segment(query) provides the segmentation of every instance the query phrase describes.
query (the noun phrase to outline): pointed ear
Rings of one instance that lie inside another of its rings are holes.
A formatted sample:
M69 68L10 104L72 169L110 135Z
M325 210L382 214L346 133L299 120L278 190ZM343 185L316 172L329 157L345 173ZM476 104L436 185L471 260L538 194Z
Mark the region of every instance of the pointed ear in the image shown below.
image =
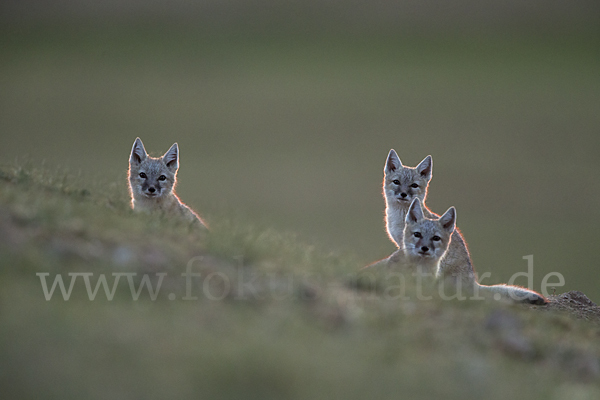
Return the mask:
M391 149L389 153L387 158L386 163L384 170L384 173L392 172L402 167L402 163L394 149Z
M422 210L421 203L420 199L416 198L415 198L409 207L405 220L406 223L415 223L423 219L424 215Z
M168 151L162 157L163 161L168 168L174 171L178 170L178 163L179 155L178 144L174 143Z
M440 222L443 228L447 230L450 234L451 233L455 230L456 222L456 211L454 207L450 207L440 218Z
M147 154L140 138L138 136L134 142L131 152L130 159L130 164L138 164L140 163L147 158Z
M432 173L432 159L431 155L426 156L416 168L419 173L423 176L427 178L428 180L431 179Z

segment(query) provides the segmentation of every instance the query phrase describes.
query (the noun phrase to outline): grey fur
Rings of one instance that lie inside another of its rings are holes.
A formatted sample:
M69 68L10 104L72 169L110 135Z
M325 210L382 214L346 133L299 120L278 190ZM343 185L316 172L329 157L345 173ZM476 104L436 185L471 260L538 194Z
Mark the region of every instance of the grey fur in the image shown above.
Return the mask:
M206 225L198 215L178 198L174 191L177 181L177 173L179 166L179 149L177 143L173 144L169 150L161 157L157 158L148 156L140 138L136 138L130 156L128 176L132 207L135 211L154 212L161 212L168 215L181 217L191 222L197 222L206 228Z
M396 263L404 257L404 234L407 223L406 215L413 199L418 199L424 219L438 220L439 216L428 209L425 203L429 183L432 177L432 159L429 155L415 168L403 166L396 152L392 148L388 155L384 169L383 191L386 202L386 226L389 237L400 249L381 262ZM548 301L540 294L534 291L516 286L502 285L485 286L478 283L466 242L457 226L451 235L447 250L440 260L437 270L436 276L439 281L448 282L457 286L468 288L477 293L499 294L501 298L509 297L513 300L540 304L544 304ZM453 219L449 214L449 222L456 219L455 210Z

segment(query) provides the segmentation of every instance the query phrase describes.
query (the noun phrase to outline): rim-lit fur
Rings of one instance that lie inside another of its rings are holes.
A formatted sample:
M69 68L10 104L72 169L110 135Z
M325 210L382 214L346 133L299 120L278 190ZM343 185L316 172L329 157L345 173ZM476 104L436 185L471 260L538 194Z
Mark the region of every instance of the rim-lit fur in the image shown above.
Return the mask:
M386 202L386 226L388 234L391 240L401 247L404 228L404 219L409 206L416 197L424 203L427 193L428 186L432 176L432 160L431 156L427 156L418 166L413 168L403 166L396 152L392 148L388 155L384 169L384 176L383 189Z
M130 154L128 177L132 208L136 211L151 212L161 212L168 215L176 215L192 222L198 222L204 226L206 226L199 216L179 199L174 191L177 181L177 173L179 166L179 149L177 143L173 144L169 150L161 157L156 158L148 155L140 138L136 138Z
M403 247L408 264L413 267L420 267L421 272L428 273L437 278L440 262L447 253L448 248L451 241L451 236L455 229L456 211L454 207L449 208L440 218L426 218L423 213L420 198L415 198L412 202L407 212L404 232Z
M394 149L389 152L384 168L383 192L386 202L386 226L389 237L400 249L387 259L387 264L393 264L405 258L404 240L407 212L414 199L419 199L419 206L425 219L437 220L440 216L428 209L425 203L428 187L432 177L432 156L427 156L415 167L407 167L403 165ZM459 229L455 227L448 244L448 248L437 266L437 278L441 281L465 288L470 288L483 294L499 294L501 298L538 304L546 304L547 300L540 294L534 291L516 286L502 285L487 286L478 284L477 280L466 243Z

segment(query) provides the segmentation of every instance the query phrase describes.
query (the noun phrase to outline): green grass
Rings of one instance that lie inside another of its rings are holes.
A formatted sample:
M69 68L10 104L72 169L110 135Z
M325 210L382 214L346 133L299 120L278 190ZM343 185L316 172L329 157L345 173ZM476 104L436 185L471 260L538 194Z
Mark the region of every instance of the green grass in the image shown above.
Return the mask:
M187 204L213 215L232 215L231 209L249 223L296 233L302 241L351 254L363 265L388 255L395 249L383 230L382 169L388 150L395 147L404 163L414 166L429 153L434 157L434 172L427 204L438 213L453 205L458 210L458 225L468 241L478 272L491 272L497 283L526 268L522 256L535 255L535 289L548 272L561 272L566 278L565 290L580 290L599 302L597 267L600 257L585 238L594 238L599 216L596 200L600 194L597 178L600 119L596 104L600 83L597 35L584 33L478 32L472 35L443 32L427 35L398 32L358 34L297 34L263 35L241 31L153 25L144 27L115 24L78 27L51 26L46 29L5 27L0 37L0 105L1 159L8 162L25 157L82 173L88 185L124 185L129 151L136 136L141 136L148 150L157 155L177 141L182 149L178 191Z
M384 233L381 183L384 158L393 146L407 165L416 165L427 153L434 157L434 174L427 203L436 213L456 205L459 223L480 273L492 271L494 284L526 269L525 255L535 255L535 289L547 272L561 272L568 283L556 291L581 290L597 303L600 298L594 240L597 228L599 118L597 96L600 90L598 35L577 34L486 31L476 35L387 33L274 35L191 27L106 25L86 27L2 27L0 38L0 305L0 385L6 398L299 398L594 399L600 397L598 324L526 306L390 299L395 283L356 273L365 264L389 254L394 248ZM177 140L181 148L178 194L208 220L212 229L208 235L172 221L136 215L130 211L124 171L134 137L141 136L149 152L159 155ZM142 275L165 275L156 301L145 292L134 302L124 276L110 302L102 291L90 302L80 276L69 302L57 294L46 302L37 273L59 274L82 273L106 274L135 273L134 283L139 286ZM189 261L202 276L193 282L194 300L183 300L187 287L182 275Z
M255 227L235 219L209 215L212 225L210 233L198 232L176 222L138 215L131 212L123 185L88 185L85 175L74 177L50 168L15 165L0 167L0 372L0 383L7 398L89 399L140 398L304 399L309 398L405 398L492 399L517 398L548 399L569 397L594 398L600 393L598 364L600 353L598 324L553 312L540 312L540 308L514 305L388 299L384 294L393 284L383 282L374 292L359 284L357 272L362 263L352 256L328 253L327 248L302 244L295 235ZM156 301L144 293L134 302L123 279L113 300L107 301L102 291L90 302L80 280L68 302L56 293L50 302L45 300L37 273L60 274L91 272L96 274L137 273L134 283L139 284L141 274L167 273ZM198 300L182 300L186 289L182 274L190 258L203 256L192 268L203 275L192 286ZM233 289L225 290L223 277L227 277ZM222 301L209 298L224 294Z

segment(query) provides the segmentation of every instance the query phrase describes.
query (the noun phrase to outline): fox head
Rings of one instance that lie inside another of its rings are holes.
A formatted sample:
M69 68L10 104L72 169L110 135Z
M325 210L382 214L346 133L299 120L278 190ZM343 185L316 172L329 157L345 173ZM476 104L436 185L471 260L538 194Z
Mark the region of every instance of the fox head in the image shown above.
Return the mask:
M157 200L163 198L172 192L176 182L176 176L179 165L179 153L177 143L173 144L169 150L161 157L157 158L151 157L147 154L140 138L136 138L132 148L129 163L129 181L132 194L134 200L144 198Z
M424 203L429 183L432 177L432 158L428 155L418 166L414 168L403 166L395 150L391 149L388 155L384 169L384 177L383 188L386 201L388 207L406 209L415 198L419 199Z
M451 236L455 229L456 219L456 211L454 207L450 207L442 216L436 219L429 219L424 216L422 209L421 201L417 198L412 201L405 218L404 239L404 250L406 255L412 259L437 261L443 257L447 250L451 240Z

